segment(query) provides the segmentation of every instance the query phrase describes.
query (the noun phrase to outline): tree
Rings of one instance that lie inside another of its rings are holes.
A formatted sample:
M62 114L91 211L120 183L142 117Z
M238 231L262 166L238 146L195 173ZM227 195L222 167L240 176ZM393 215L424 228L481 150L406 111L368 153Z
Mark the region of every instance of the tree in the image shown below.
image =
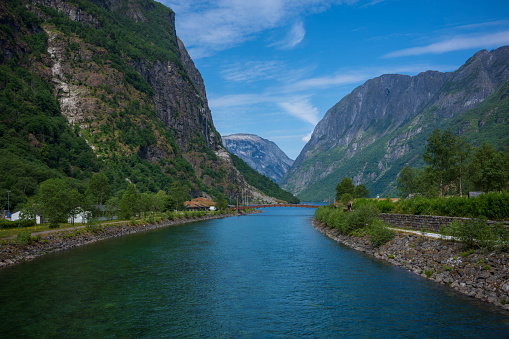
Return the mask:
M73 189L69 191L69 199L68 204L69 212L68 214L71 219L71 223L74 225L75 216L81 213L87 213L83 207L85 203L85 198L77 189Z
M336 189L336 201L340 201L343 194L347 193L353 196L355 188L350 178L345 177L337 184Z
M39 188L38 201L42 205L45 217L49 219L51 224L55 226L61 221L65 220L71 211L72 207L71 201L73 200L72 193L67 188L64 180L56 178L58 179L49 179L41 183Z
M509 177L509 173L507 167L507 156L500 152L496 152L492 146L486 143L482 143L480 147L475 148L468 168L469 178L475 189L485 192L494 191L498 191L507 188L507 184Z
M461 197L463 194L463 175L465 164L469 157L471 150L471 145L466 142L466 137L458 137L456 141L456 150L459 161L457 171L458 169L459 187L459 191Z
M455 178L455 171L458 160L456 149L457 141L456 137L448 130L441 133L439 129L435 129L428 138L424 154L422 156L423 160L428 164L428 169L439 183L439 188L440 196L444 196L445 186L451 183Z
M33 209L33 204L29 202L30 203L26 203L22 209L20 211L20 220L33 220L35 225L36 221L36 213L34 207Z
M367 189L365 185L360 184L356 186L355 186L353 198L365 198L369 197L370 193L368 189Z
M139 212L140 194L136 188L133 184L129 184L127 189L122 196L119 205L121 217L124 219L128 219L135 215Z
M101 205L107 201L110 196L111 192L109 181L107 177L104 173L99 173L93 175L89 182L89 185L85 195L91 196L95 204Z
M409 194L418 192L416 174L414 170L410 167L407 164L400 172L397 178L397 188L401 197L404 198L408 196Z
M216 204L215 206L217 210L223 210L227 208L228 206L228 201L227 203L226 199L220 197L216 199Z
M184 202L189 200L192 198L191 197L188 192L189 188L181 185L180 182L177 181L172 184L170 189L167 195L171 197L175 200L176 204L175 209L179 210L180 209L184 209Z
M353 198L352 199L352 195L349 193L344 193L341 197L340 202L344 205L342 206L348 207Z
M160 212L163 212L165 209L166 200L167 196L166 192L159 190L158 193L153 196L153 210Z

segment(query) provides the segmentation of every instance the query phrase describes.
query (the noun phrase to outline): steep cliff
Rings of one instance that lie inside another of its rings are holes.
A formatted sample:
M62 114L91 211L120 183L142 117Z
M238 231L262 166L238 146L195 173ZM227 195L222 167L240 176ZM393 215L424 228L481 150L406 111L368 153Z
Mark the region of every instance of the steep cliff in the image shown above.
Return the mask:
M250 167L262 174L270 178L275 182L278 183L294 162L273 142L252 134L235 134L222 137L223 145L232 153L236 155L246 162Z
M222 145L220 136L215 129L201 76L176 33L175 26L175 14L168 8L152 0L13 0L0 3L0 72L3 80L0 86L2 110L0 117L3 125L0 131L0 150L24 159L25 163L33 162L55 171L52 176L66 174L86 181L94 172L103 171L109 176L114 190L121 190L130 182L135 183L140 191L166 190L173 182L178 181L193 195L204 194L233 198L243 189L254 190L235 167L229 154ZM33 187L52 175L47 174L37 176L26 174ZM30 109L20 110L18 100L26 106L44 107L34 113ZM3 172L15 173L17 167L13 164ZM23 145L15 150L7 150L9 144ZM17 120L12 118L13 112L17 115ZM34 188L27 195L34 194ZM68 124L62 122L64 116Z
M401 75L384 75L370 80L355 89L329 110L315 128L311 138L281 182L283 187L298 195L302 199L323 199L332 193L337 182L344 176L352 178L355 184L364 183L373 194L394 193L395 181L400 169L407 163L413 164L419 161L419 156L422 152L425 139L433 128L447 128L453 119L458 119L492 95L506 82L509 76L509 47L505 46L489 52L484 50L478 52L456 71L449 73L428 71L412 77ZM507 127L507 119L499 119L498 126Z

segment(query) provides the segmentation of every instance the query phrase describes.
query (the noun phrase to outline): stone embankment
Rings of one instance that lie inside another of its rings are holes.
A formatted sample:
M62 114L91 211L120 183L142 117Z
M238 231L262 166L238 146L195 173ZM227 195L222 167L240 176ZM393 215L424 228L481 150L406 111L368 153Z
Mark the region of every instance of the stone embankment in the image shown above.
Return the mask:
M338 242L352 248L406 269L423 277L448 286L464 294L493 304L509 311L509 253L483 253L479 250L475 251L466 251L460 243L426 237L421 235L409 234L403 232L397 232L396 236L389 242L377 248L372 247L367 237L353 237L339 234L336 230L314 220L313 224L316 229Z
M0 246L0 268L6 266L33 259L44 254L61 251L107 239L150 230L198 221L215 219L238 215L234 212L229 214L199 217L187 219L165 220L158 223L144 223L131 225L127 222L98 226L92 229L84 228L78 228L70 230L52 232L48 232L38 237L38 240L23 245L17 244L15 240L4 240ZM261 211L254 211L253 213L258 213ZM242 212L246 215L250 212Z

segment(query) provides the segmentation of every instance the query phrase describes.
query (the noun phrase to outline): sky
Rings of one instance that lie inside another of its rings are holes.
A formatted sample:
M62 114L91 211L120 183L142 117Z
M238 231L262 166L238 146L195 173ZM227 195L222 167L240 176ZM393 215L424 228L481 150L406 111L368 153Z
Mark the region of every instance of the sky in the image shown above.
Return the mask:
M204 81L215 127L222 136L239 133L250 133L275 142L290 158L295 159L309 139L314 128L330 108L355 88L370 79L387 73L412 75L429 70L448 72L458 68L477 51L483 49L491 50L509 44L509 0L293 0L158 0L175 11L177 34L184 43Z

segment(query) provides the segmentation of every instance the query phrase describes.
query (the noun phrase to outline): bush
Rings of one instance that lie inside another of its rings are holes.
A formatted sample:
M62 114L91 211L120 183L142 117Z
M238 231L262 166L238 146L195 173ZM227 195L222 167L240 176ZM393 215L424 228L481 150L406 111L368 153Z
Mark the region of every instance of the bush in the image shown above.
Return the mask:
M485 217L491 220L501 220L509 218L509 192L504 191L500 193L495 192L491 193L483 194L478 197L460 197L438 198L431 199L423 197L417 197L398 201L391 212L404 214L427 215L437 215L457 217L465 217L478 218ZM384 211L384 207L379 204L381 201L376 205L380 210Z
M376 206L382 214L383 213L390 213L395 209L395 205L391 199L382 199L384 200L379 200L376 202Z
M490 224L487 223L486 219L482 218L483 219L472 219L461 222L459 221L455 221L449 225L450 233L453 236L457 238L468 248L479 248L485 250L507 250L509 246L509 233L504 224L500 223Z
M373 247L377 247L388 242L395 237L395 232L387 227L381 220L374 220L370 226L368 232L370 237L370 241Z
M23 245L27 245L31 243L33 241L39 240L40 238L40 236L33 237L31 236L31 232L27 231L22 231L18 233L15 239L15 242L18 244Z
M379 211L377 207L373 205L368 204L360 206L348 215L343 233L347 234L351 232L352 230L356 229L360 229L365 227L369 227L378 217Z
M49 224L49 228L56 229L54 228L59 228L59 224L57 222L53 222Z
M9 221L4 219L0 219L0 228L19 228L30 227L35 225L35 220L25 220Z

